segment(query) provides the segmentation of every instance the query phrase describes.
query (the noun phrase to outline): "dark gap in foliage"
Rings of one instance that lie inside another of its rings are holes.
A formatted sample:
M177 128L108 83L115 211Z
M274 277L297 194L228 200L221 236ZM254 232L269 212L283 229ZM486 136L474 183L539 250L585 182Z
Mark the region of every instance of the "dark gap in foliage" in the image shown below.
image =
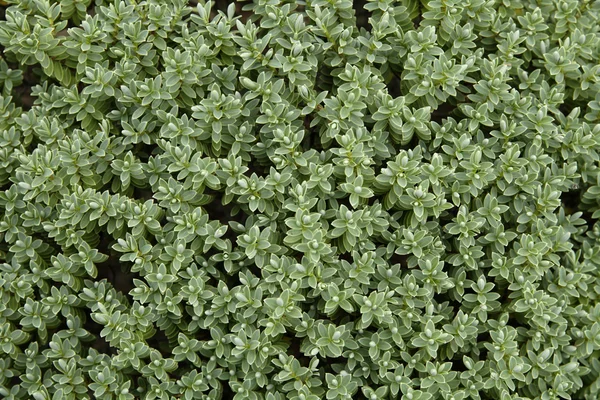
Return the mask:
M311 358L305 355L301 350L301 340L290 340L289 342L285 342L288 344L287 353L295 357L300 363L304 367L308 367L310 363Z
M76 18L73 17L67 20L67 25L65 29L65 31L71 28L81 28L81 24L79 23L77 23ZM88 7L90 8L94 8L95 10L95 7ZM88 12L88 15L92 15L90 14Z
M574 108L576 108L578 105L571 103L563 103L558 107L559 109L565 116L570 114Z
M500 295L500 299L496 299L502 304L504 304L509 301L510 301L510 296L512 292L508 289L509 285L508 281L503 283L497 283L496 286L497 291ZM487 279L487 275L486 273L486 277Z
M226 14L228 8L231 3L235 4L235 16L240 17L240 22L244 23L254 14L242 10L245 3L244 1L234 0L215 0L213 10L213 18L215 14L216 16L217 11L221 11ZM198 2L193 0L190 5L196 6Z
M76 83L77 87L77 91L81 94L85 88L87 86L82 82L80 81Z
M356 22L356 26L359 30L363 28L370 32L372 28L371 24L369 23L369 19L371 15L369 11L364 8L367 3L367 0L355 0L351 2L355 12Z
M382 201L375 196L372 197L368 198L366 204L370 207L374 205L379 202L380 204L381 202ZM380 166L379 170L381 168Z
M588 229L592 230L597 220L592 217L592 213L581 208L581 198L583 191L577 188L572 190L561 194L561 201L567 215L571 215L577 212L582 212L581 218L586 221Z
M18 64L12 65L9 62L9 66L13 69L19 69L23 70L23 81L21 85L14 87L12 95L18 105L22 107L24 111L29 111L33 106L35 99L31 94L32 92L32 88L38 84L39 80L38 75L33 66L28 66L24 68L19 68Z
M109 355L116 354L116 349L111 346L104 338L100 336L100 333L104 327L96 322L90 317L86 318L83 328L95 336L94 342L92 342L91 347L103 354L107 354ZM88 314L91 314L91 311L88 311Z
M154 194L150 188L144 188L134 187L133 197L137 199L142 202L152 199Z
M315 90L322 91L328 91L331 95L331 91L333 83L333 78L331 74L333 68L323 63L319 63L315 79Z
M452 221L458 214L458 207L454 206L453 208L446 210L440 214L440 216L438 220L439 223L440 221L440 226L443 226L442 223L447 223ZM446 199L450 202L452 200L448 199Z
M246 267L254 276L258 277L262 277L262 271L255 263L251 263L251 264L246 265ZM236 286L240 284L237 273L235 276L236 279L235 284Z
M387 166L387 160L374 160L377 162L373 165L374 175L377 176L381 174L381 170ZM379 198L379 203L383 202L382 198ZM375 204L370 202L369 202L370 205ZM385 197L385 194L381 195Z
M226 13L228 6L232 3L236 3L236 7L238 3L239 5L239 1L233 0L214 0L214 9L222 11Z
M472 103L467 96L468 96L477 92L474 87L476 83L461 81L460 84L462 87L457 88L457 94L456 98L449 99L448 102L457 106L461 103ZM479 79L478 77L469 76L472 78Z
M142 162L147 163L150 156L156 154L160 148L156 145L152 145L141 142L137 143L132 151Z
M222 204L221 193L207 187L204 190L204 194L214 197L213 201L203 206L202 207L209 216L211 220L218 220L223 224L227 225L231 221L235 221L244 224L246 220L247 216L241 211L234 215L231 214L236 205L235 198L227 204ZM229 228L225 235L225 238L232 231Z
M346 253L340 253L338 256L338 257L340 260L344 260L350 263L354 262L353 261L352 257L350 253L344 252Z
M95 2L90 2L86 10L86 14L87 14L93 17L93 16L97 15L96 11L96 7L94 3Z
M304 140L302 144L302 149L305 151L312 149L319 151L324 150L320 139L319 129L316 125L311 127L311 123L315 117L316 111L313 115L312 113L305 116L304 121L305 136Z
M438 108L431 113L431 121L437 122L440 126L443 122L445 118L446 119L453 113L456 108L456 107L450 104L446 103L441 103Z
M401 80L399 74L394 73L392 78L387 84L387 89L389 94L394 98L400 97L402 95L401 86Z
M109 281L116 291L120 292L131 300L129 293L135 286L133 282L134 279L141 279L140 274L133 273L129 270L127 264L118 264L118 258L110 255L109 258L105 263L97 264L98 271L98 275L97 279L106 279Z
M579 206L581 202L581 198L579 190L573 190L568 192L563 192L561 195L561 200L567 214L571 214L577 211Z
M165 331L155 325L154 324L155 329L154 334L152 337L148 339L148 344L152 343L152 347L159 351L164 358L171 357L171 351L173 347L177 346L177 340L170 340Z
M413 23L416 30L418 30L421 22L422 20L422 16L419 14L414 20L413 18Z
M415 149L419 147L420 147L420 142L422 141L415 133L408 144L404 146L400 146L404 149Z
M222 387L222 399L233 399L235 396L236 395L231 388L231 386L227 384L223 384Z
M253 174L251 173L256 173L259 177L263 177L263 178L269 175L270 169L273 165L270 163L263 163L256 162L254 163L250 163L246 166L248 166L248 170L245 175L249 176Z
M97 280L106 279L111 283L115 290L123 294L131 301L133 301L129 293L135 286L133 282L134 279L142 279L138 273L131 272L130 265L124 263L119 260L120 254L111 248L112 243L115 243L113 237L104 231L99 235L100 240L97 248L99 252L108 256L107 260L101 263L96 264L98 272Z
M401 255L395 254L393 255L392 255L389 261L391 266L392 265L399 264L401 265L402 269L408 269L408 255Z

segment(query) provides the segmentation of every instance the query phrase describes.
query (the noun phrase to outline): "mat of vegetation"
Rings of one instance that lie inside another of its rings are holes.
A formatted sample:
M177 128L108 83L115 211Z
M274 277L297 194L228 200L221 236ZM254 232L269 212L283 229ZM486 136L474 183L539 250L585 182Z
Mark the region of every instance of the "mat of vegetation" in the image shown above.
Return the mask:
M379 0L254 0L250 2L159 0L3 0L0 11L0 399L135 399L334 400L338 399L467 400L599 400L600 393L600 0Z

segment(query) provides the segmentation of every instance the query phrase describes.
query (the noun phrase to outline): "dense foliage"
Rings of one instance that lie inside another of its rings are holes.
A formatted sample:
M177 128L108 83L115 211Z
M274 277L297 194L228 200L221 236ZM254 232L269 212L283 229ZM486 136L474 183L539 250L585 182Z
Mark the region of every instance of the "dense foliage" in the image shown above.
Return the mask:
M176 0L5 0L0 7L0 358L0 397L4 399L202 399L281 400L356 399L451 400L482 399L597 400L600 396L600 74L600 0L422 0L353 2L349 0L261 0L230 4Z

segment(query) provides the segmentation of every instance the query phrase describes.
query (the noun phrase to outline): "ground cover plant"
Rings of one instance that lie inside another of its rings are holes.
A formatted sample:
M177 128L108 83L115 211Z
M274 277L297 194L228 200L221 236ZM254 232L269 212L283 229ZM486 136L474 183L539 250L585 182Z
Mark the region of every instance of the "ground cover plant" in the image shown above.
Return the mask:
M486 400L597 400L600 396L600 185L598 157L600 146L600 0L422 0L353 2L348 0L257 0L235 3L173 0L3 0L0 7L0 399L172 399L315 400L319 399Z

